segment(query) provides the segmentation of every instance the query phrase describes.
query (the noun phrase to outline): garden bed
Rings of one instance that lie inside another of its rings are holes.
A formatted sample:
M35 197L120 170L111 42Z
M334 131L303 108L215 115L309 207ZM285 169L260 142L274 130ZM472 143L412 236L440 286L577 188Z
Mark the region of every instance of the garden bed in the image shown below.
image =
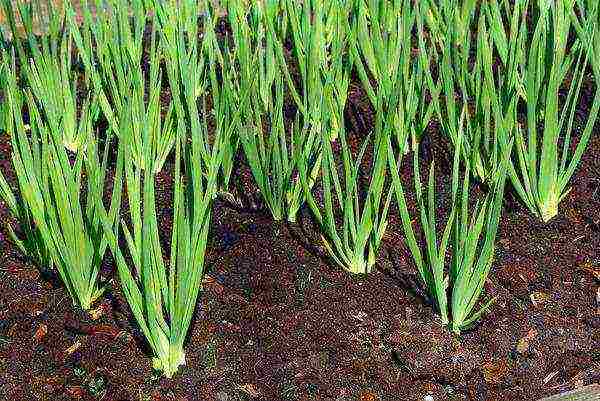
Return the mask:
M533 400L600 382L600 131L598 123L571 183L573 188L561 203L559 215L546 225L530 214L512 191L507 189L496 247L496 255L484 294L495 299L495 304L472 329L457 336L441 325L439 315L420 287L420 280L405 241L401 222L394 205L374 271L367 275L350 275L330 261L308 209L303 207L298 224L275 223L265 207L240 150L232 180L233 193L239 202L232 202L230 197L219 197L213 205L204 282L186 344L186 363L172 380L164 378L152 370L151 352L132 315L121 290L109 251L101 273L110 288L89 316L75 306L57 276L39 271L0 233L0 398L19 400L267 400L388 401L403 400ZM437 126L431 123L420 152L424 166L434 158L438 164L439 215L448 216L451 157ZM373 127L372 110L356 76L351 86L346 118L351 132L361 140ZM172 225L172 181L173 161L171 157L157 177L157 210L165 248ZM10 159L10 139L0 133L0 168L14 186L15 178ZM401 173L406 188L412 188L412 164L407 156ZM581 98L592 100L592 82L586 82ZM9 212L0 202L0 221L12 222ZM414 191L406 190L410 209L414 212ZM584 101L580 111L584 116L590 106Z
M44 277L3 238L0 251L0 396L5 399L202 400L422 400L429 394L436 400L531 400L600 381L600 294L599 290L600 208L600 136L595 132L559 216L546 226L540 223L509 193L504 210L494 266L487 287L487 294L497 298L495 306L474 329L457 338L440 325L439 318L416 288L417 279L395 212L391 217L376 271L364 277L352 277L328 262L305 212L300 225L274 224L266 212L237 210L224 200L215 202L207 257L209 269L188 340L186 365L173 380L153 378L147 350L116 283L102 302L98 320L82 320L58 280ZM166 233L170 228L170 176L163 172L158 178L161 220ZM0 165L4 172L10 168L8 142L0 144ZM243 167L234 178L260 199ZM109 274L112 265L107 261L105 275ZM10 219L2 209L2 221Z

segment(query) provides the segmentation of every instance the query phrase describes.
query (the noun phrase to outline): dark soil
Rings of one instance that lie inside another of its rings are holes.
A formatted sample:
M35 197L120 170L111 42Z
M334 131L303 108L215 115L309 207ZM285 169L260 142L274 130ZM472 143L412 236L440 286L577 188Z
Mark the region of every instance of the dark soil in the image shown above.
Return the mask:
M560 215L547 225L540 224L508 193L497 248L497 257L486 289L487 295L497 299L495 306L474 329L458 338L439 325L438 316L416 289L419 284L396 217L392 215L376 271L365 277L352 277L327 261L306 215L298 227L274 223L265 212L238 212L219 200L215 205L205 284L187 344L187 364L172 381L153 375L148 351L132 320L115 279L111 279L112 289L103 300L98 320L82 317L58 283L42 279L36 267L24 260L3 236L0 246L0 398L20 400L70 399L139 400L420 400L431 394L435 400L531 400L600 380L600 292L598 278L600 266L600 137L595 135L572 182L574 188L561 204ZM158 197L166 234L169 230L170 177L165 172L157 178L163 195ZM10 171L8 142L0 143L0 168ZM8 221L7 211L2 209L2 221Z
M327 260L306 211L298 225L275 224L261 207L235 208L221 199L214 204L205 282L186 346L186 364L172 381L154 375L148 350L131 317L108 259L106 277L111 287L98 307L98 319L82 316L58 282L41 277L36 267L25 260L0 233L0 399L13 400L298 400L364 401L391 400L531 400L600 381L600 136L597 130L572 181L572 190L561 203L559 216L545 226L532 217L511 193L507 193L497 245L496 258L486 289L486 297L496 297L495 305L472 330L457 337L441 326L437 314L418 289L419 281L409 253L404 244L401 224L393 212L375 272L365 277L352 277ZM157 178L160 216L166 237L170 231L170 163ZM4 135L0 141L0 170L11 172L9 141ZM242 167L234 178L235 184L255 194L247 169ZM350 97L359 115L370 113L355 85ZM410 197L410 165L406 163L404 175ZM0 206L0 220L10 222L6 208ZM434 155L443 156L433 134ZM447 172L442 167L439 176L447 182ZM447 202L441 202L440 213L446 213Z

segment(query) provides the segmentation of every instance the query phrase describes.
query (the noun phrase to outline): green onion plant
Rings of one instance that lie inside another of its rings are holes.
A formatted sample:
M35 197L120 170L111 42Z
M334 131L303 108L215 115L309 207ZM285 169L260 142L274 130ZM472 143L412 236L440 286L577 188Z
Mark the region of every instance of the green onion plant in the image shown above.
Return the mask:
M507 31L505 25L514 13L514 5L520 3L497 0L492 0L485 2L478 2L474 0L421 0L426 29L436 46L443 48L447 42L453 42L455 46L464 47L468 38L473 36L472 29L474 25L464 24L468 22L473 23L474 14L479 7L484 6L481 10L485 13L488 24L488 30L500 62L505 65L508 63L511 31Z
M139 325L154 354L153 367L169 378L185 363L184 343L196 304L204 269L204 257L210 223L210 206L216 190L216 182L222 156L222 145L217 144L210 151L210 165L204 166L206 148L201 142L208 143L207 127L205 123L199 124L201 130L188 137L185 121L178 121L175 154L173 223L170 250L165 256L160 244L160 230L156 210L154 174L148 169L143 170L130 158L131 145L122 142L125 156L125 178L130 208L131 227L123 221L122 228L127 244L128 260L125 252L118 247L119 230L113 230L107 218L105 226L110 247L115 258L124 294ZM149 163L156 158L156 148L148 146L144 149L145 161ZM144 130L144 135L149 136L158 131Z
M228 56L230 49L229 36L219 37L217 33L217 27L224 11L227 7L228 1L220 2L204 1L198 6L192 4L198 12L204 16L202 29L204 53L209 63L209 89L213 106L213 118L215 129L222 133L238 129L239 120L241 112L241 105L236 103L231 93L232 87ZM231 135L224 135L228 140L224 142L223 157L221 164L221 170L218 180L219 194L233 200L233 203L238 203L230 189L230 183L235 163L237 159L240 142L240 135L236 132Z
M152 23L149 38L144 35L146 27L150 22L142 0L109 0L107 7L102 0L95 0L96 14L92 15L89 6L91 0L84 0L82 4L83 20L81 27L78 26L73 8L69 6L67 13L72 34L80 55L97 97L104 116L120 140L125 140L132 148L131 157L143 168L148 168L156 172L160 171L172 149L175 139L171 126L174 109L173 102L169 105L162 134L149 137L145 137L142 132L147 124L155 124L162 113L160 98L162 83L160 67L161 53L156 30L156 23ZM150 165L145 165L144 149L149 146L156 147L155 158ZM143 140L152 140L154 144L144 144ZM148 65L144 66L146 58ZM150 71L145 75L144 70Z
M11 121L8 127L12 148L12 160L18 183L18 194L12 193L4 178L0 179L0 186L3 197L19 221L26 237L20 248L32 253L37 262L54 266L74 302L85 310L89 310L104 290L99 281L99 272L107 245L103 233L97 205L102 202L106 175L109 161L110 135L106 140L103 151L100 156L92 124L92 116L97 107L94 100L88 98L81 106L82 112L75 127L60 119L52 119L43 114L32 93L26 90L26 102L30 127L26 127L20 107L15 103L16 77L13 71L9 80L8 97ZM118 162L110 205L105 224L114 226L120 205L120 172L123 166ZM63 136L85 138L86 150L74 155L64 148ZM65 132L66 128L76 130L78 133ZM78 103L74 97L71 102Z
M443 325L448 325L457 334L473 325L491 305L492 300L479 305L484 286L494 258L494 245L501 212L506 172L501 168L496 170L489 193L470 210L469 199L470 165L466 163L464 175L461 183L459 170L461 159L460 152L455 151L452 172L452 204L450 214L440 239L437 233L434 163L431 163L426 189L420 180L419 151L413 154L414 166L414 182L423 241L423 247L419 245L408 209L401 180L398 173L402 158L396 160L389 152L389 162L395 190L396 198L406 239L421 279L439 311ZM457 145L461 144L463 136L460 130L457 137ZM452 252L449 265L447 267L447 254L451 247Z
M0 133L3 133L9 121L8 114L9 109L8 108L7 94L6 92L9 70L10 66L3 62L0 65L0 97L1 95L0 104ZM2 58L3 60L6 50L2 49L1 51L3 55ZM17 93L13 95L19 95Z
M284 75L288 82L289 90L302 116L302 120L307 120L307 124L318 125L322 122L324 112L323 103L324 85L329 84L334 85L336 93L346 93L349 79L349 47L353 39L348 24L352 3L347 0L336 0L332 1L314 0L303 2L300 7L292 0L285 0L285 6L287 21L283 34L289 29L293 44L293 48L300 82L298 89L294 77L284 69ZM282 49L278 48L276 54L282 67L286 64ZM342 105L345 105L346 94L344 96ZM287 39L283 36L280 40Z
M49 253L40 232L35 225L32 214L24 198L18 191L14 191L4 174L0 170L0 196L20 229L16 231L8 221L4 225L9 238L22 254L31 260L43 271L52 271L52 263ZM2 51L2 63L0 67L3 72L2 88L4 99L2 106L3 122L1 129L4 141L4 134L13 132L13 109L18 113L23 109L21 90L16 86L16 65L8 60L9 56ZM41 165L39 152L31 156L31 163L39 166ZM13 155L13 166L20 165L18 155L19 147Z
M344 123L345 94L348 88L341 85L339 80L331 79L324 87L326 114L320 140L322 149L321 172L315 176L322 186L323 193L321 202L310 191L309 171L303 162L300 170L308 203L322 231L324 243L333 260L348 271L357 274L370 272L374 266L387 224L387 216L393 192L389 190L390 183L387 177L388 155L396 147L404 150L409 137L416 143L427 126L433 109L425 104L426 73L429 69L425 53L418 57L412 57L411 32L422 23L420 11L409 2L360 1L350 3L354 10L351 30L348 34L351 61L355 66L375 111L374 127L358 150L352 148Z
M284 123L285 77L290 74L286 64L277 62L277 55L283 54L284 48L280 38L285 38L286 22L284 11L278 1L256 3L247 8L243 0L235 0L228 3L228 16L232 29L235 46L228 64L236 102L241 108L239 139L253 175L267 206L275 220L287 219L293 222L304 201L303 190L297 176L297 164L299 158L311 153L312 142L303 148L294 141L294 127L286 127Z
M417 58L413 53L413 33L422 23L422 10L410 0L355 0L352 24L354 39L351 48L357 72L368 97L373 107L385 105L379 100L397 98L400 92L399 103L392 105L391 109L384 109L383 113L395 113L393 118L395 134L397 138L406 129L413 129L409 137L413 147L418 142L430 120L434 109L432 103L426 100L427 81L432 79L425 75L429 70L429 61L424 52ZM411 99L410 102L403 99Z
M588 43L591 47L588 59L593 71L596 82L600 82L600 3L593 0L576 0L575 11L572 15L573 24L579 39L584 48ZM593 27L595 23L595 29L586 29L586 27Z
M219 45L216 30L220 15L219 8L211 2L199 2L194 0L176 1L162 1L152 0L150 4L156 15L165 69L169 82L176 119L188 122L190 131L188 135L195 135L202 130L200 123L205 117L217 137L228 139L223 142L222 157L218 179L218 194L232 196L228 190L238 145L239 137L235 131L238 127L241 106L233 101L231 94L232 87L225 63L222 50ZM210 164L210 151L203 152L205 166ZM208 146L206 142L201 142L202 147ZM209 100L211 108L205 109Z
M125 181L128 195L130 224L122 221L121 230L112 228L109 218L104 220L109 245L115 258L124 294L135 318L154 354L153 367L167 377L172 377L185 362L184 342L193 316L204 270L204 258L210 224L211 205L218 188L218 177L224 152L230 131L217 130L209 135L206 101L208 87L214 75L214 67L205 53L205 41L187 40L196 38L197 4L189 1L176 3L181 7L175 8L173 3L166 3L156 10L160 25L170 21L171 30L163 31L167 71L177 117L175 128L175 162L173 180L174 193L173 222L170 248L164 251L161 246L161 230L156 212L157 204L156 199L155 174L149 169L144 169L130 157L134 148L129 142L133 137L125 134L121 140L125 162ZM152 138L163 134L159 124L155 128L145 125L141 127L143 165L147 165L157 159L161 143ZM120 230L124 235L127 244L126 251L118 246Z
M306 184L311 189L319 173L321 158L321 142L324 137L322 132L325 128L331 131L325 136L334 142L340 129L339 118L343 113L346 103L352 63L349 48L353 40L351 31L348 25L352 4L350 0L338 0L330 1L316 0L303 2L300 8L295 1L285 0L287 22L279 35L281 43L285 40L288 29L293 45L293 52L298 74L294 74L286 66L286 62L281 46L277 47L276 56L285 77L289 92L298 110L292 129L296 168L300 170L300 161L305 171L294 174L294 187L288 194L288 204L295 205L288 215L288 220L295 221L295 214L305 201L306 191L300 189ZM300 174L304 174L308 182L300 183ZM334 118L333 113L339 115Z
M406 1L387 2L359 0L350 4L353 8L351 31L347 35L351 63L355 66L375 111L374 127L357 151L352 150L344 124L345 95L348 83L333 77L323 88L326 111L320 139L322 149L321 172L315 176L322 186L323 193L321 202L310 192L311 172L303 162L300 170L308 203L323 233L323 240L330 255L340 266L353 273L368 273L373 269L387 224L387 216L393 192L389 190L390 183L387 177L388 155L395 147L406 151L409 138L415 145L430 121L433 107L426 105L425 92L428 81L429 61L424 52L418 57L412 57L411 33L423 24L419 8Z
M391 122L379 118L374 131L366 138L358 151L353 153L344 122L343 109L332 100L329 109L330 121L321 131L322 153L321 170L316 180L322 185L322 206L311 190L312 177L309 175L310 169L303 158L300 162L300 174L308 204L321 230L323 242L331 258L341 267L353 274L365 274L370 272L375 264L378 252L387 224L387 217L392 191L386 193L387 157L389 149L389 138L393 135ZM336 99L343 95L335 92L335 85L328 85L324 87L329 92L324 95L329 99ZM365 154L369 147L373 159L365 161ZM339 154L334 148L334 136L339 144ZM377 116L385 116L379 108Z
M526 47L519 60L520 83L526 103L526 128L517 130L514 145L514 157L508 171L512 183L519 196L532 213L546 223L557 215L559 203L569 191L569 181L574 173L591 136L600 106L600 90L597 82L593 100L587 116L581 118L575 113L580 100L581 88L588 61L594 54L594 40L598 25L594 18L585 20L580 30L582 40L570 44L569 35L577 31L573 26L574 0L559 0L551 2L537 2L531 6L534 11L533 32L527 32ZM521 29L527 29L524 22ZM519 2L525 6L528 2ZM577 135L579 141L573 141Z
M432 15L438 15L438 24L431 30L438 33L438 39L434 38L430 46L420 47L434 56L432 65L438 70L438 80L432 92L435 96L436 113L443 132L456 148L458 131L465 132L461 150L475 177L482 182L486 182L502 164L502 143L508 142L512 138L498 138L497 134L505 131L496 129L495 124L498 119L514 118L518 101L517 90L517 57L523 45L523 36L519 28L523 12L520 2L516 2L510 14L506 15L496 1L478 3L467 0L445 0L437 5L432 5ZM509 26L509 35L505 31L505 25Z
M74 152L85 146L84 141L88 138L78 137L80 132L76 129L77 121L77 109L74 101L82 86L85 79L76 72L72 52L72 39L62 9L47 4L42 8L42 1L28 2L18 2L16 8L20 17L20 21L25 33L25 43L23 43L17 24L13 2L9 0L2 0L3 8L12 33L14 46L18 56L20 71L45 116L49 120L61 120L65 126L63 130L63 143L66 148ZM45 32L42 36L37 35L36 27L46 27ZM92 118L93 122L97 118L98 112L94 111Z

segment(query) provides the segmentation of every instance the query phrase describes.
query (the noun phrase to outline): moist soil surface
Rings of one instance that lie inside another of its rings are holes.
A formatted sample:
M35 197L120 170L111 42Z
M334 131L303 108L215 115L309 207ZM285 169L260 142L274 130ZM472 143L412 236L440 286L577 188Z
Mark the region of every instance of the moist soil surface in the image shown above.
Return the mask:
M510 191L506 197L494 262L484 296L496 298L494 306L473 329L457 337L441 324L436 312L419 289L419 281L394 210L375 269L370 275L352 277L327 259L306 209L297 224L275 223L263 209L245 166L238 169L233 179L246 194L243 208L222 200L215 201L207 258L207 272L186 346L186 364L172 380L161 378L152 371L150 353L134 323L119 288L109 255L103 272L109 288L92 317L84 315L74 307L58 280L40 271L20 255L4 235L0 244L0 398L19 400L358 400L531 400L600 381L600 258L600 136L594 135L572 182L572 189L561 204L559 215L545 226L533 218ZM158 209L166 240L170 231L171 167L168 163L158 178ZM11 173L9 143L5 138L0 145L1 171ZM411 164L407 162L403 172L405 182L410 185ZM440 189L447 188L448 172L439 168L443 183ZM440 214L447 214L447 202L440 202ZM2 208L2 222L10 221L7 210Z

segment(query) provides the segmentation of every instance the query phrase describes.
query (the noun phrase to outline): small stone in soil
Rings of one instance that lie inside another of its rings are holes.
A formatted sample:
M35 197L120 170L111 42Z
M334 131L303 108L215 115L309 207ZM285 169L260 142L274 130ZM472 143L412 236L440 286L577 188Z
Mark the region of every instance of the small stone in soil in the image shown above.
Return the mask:
M530 347L530 342L538 335L538 331L534 329L530 329L526 335L518 341L516 348L517 352L520 354L524 354L528 352Z
M46 335L48 331L47 325L46 325L42 323L42 324L39 325L35 332L34 337L38 342L42 341L43 339Z

